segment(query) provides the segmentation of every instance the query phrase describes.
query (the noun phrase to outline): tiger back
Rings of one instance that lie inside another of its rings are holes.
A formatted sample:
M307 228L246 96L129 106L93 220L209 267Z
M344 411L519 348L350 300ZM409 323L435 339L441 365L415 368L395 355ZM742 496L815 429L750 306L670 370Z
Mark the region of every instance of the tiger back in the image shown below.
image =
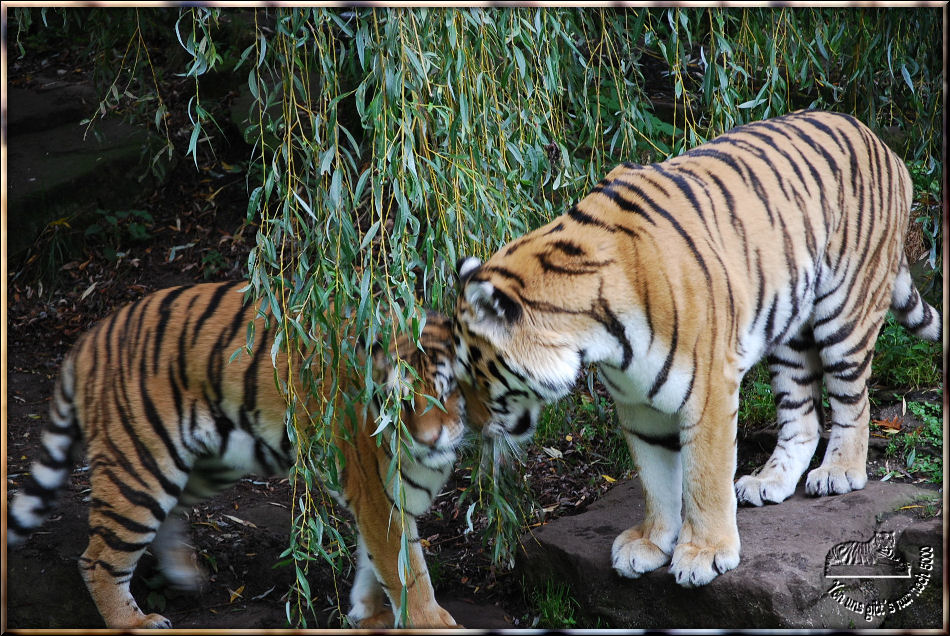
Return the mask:
M274 379L299 378L299 359L290 363L282 350L273 365L270 354L274 333L257 314L257 307L243 302L242 282L205 284L161 290L112 314L84 334L65 357L51 403L50 420L43 433L40 456L8 510L8 542L14 546L41 524L85 445L91 489L88 547L79 560L79 568L97 608L109 627L171 627L170 621L158 614L143 615L129 591L129 583L141 555L151 546L167 579L180 588L196 588L201 578L184 535L183 511L198 501L220 492L248 473L267 475L286 474L295 457L285 427L286 402ZM414 347L405 334L395 337L390 351L374 349L372 366L378 382L406 387L393 362L396 351L415 368L421 379L411 407L402 408L401 417L412 437L407 443L412 461L401 462L401 479L386 482L391 446L372 437L379 406L375 402L355 411L358 422L335 422L334 439L344 456L341 496L354 516L358 527L357 572L351 595L351 622L372 626L391 625L400 607L400 579L396 565L403 532L409 534L411 577L408 586L408 621L415 626L455 626L455 620L436 602L416 532L415 517L425 512L448 478L463 431L463 402L455 384L449 321L430 312L420 339L424 352ZM245 346L247 324L255 321L255 344L251 350L232 355ZM353 377L342 377L340 391L356 393L362 385ZM440 399L445 410L427 404L426 393ZM309 400L310 415L319 419L317 398ZM323 383L324 398L340 401L328 393L330 383ZM411 484L399 498L398 484Z
M617 165L591 192L563 215L499 249L484 263L472 257L458 263L460 291L455 314L457 375L475 416L468 421L489 438L524 444L533 435L542 405L568 395L587 365L594 365L615 402L619 423L639 471L645 494L645 520L619 535L612 546L612 567L631 579L667 564L680 585L697 586L738 565L740 544L735 518L737 503L781 502L792 494L817 447L821 429L822 381L827 389L831 415L830 439L821 465L808 473L804 489L813 496L844 493L865 487L869 413L867 383L875 341L887 311L919 338L941 340L941 316L922 300L911 279L902 244L910 214L912 183L904 163L864 125L846 114L804 111L739 127L659 165ZM763 356L768 360L781 430L774 453L761 470L734 483L740 381Z

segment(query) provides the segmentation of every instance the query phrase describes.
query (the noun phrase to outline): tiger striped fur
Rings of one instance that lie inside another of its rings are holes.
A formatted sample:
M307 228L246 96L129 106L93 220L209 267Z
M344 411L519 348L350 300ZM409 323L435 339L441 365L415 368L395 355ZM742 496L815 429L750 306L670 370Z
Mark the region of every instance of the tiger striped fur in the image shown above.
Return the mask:
M185 549L182 512L197 501L226 489L245 474L286 474L296 457L285 429L285 400L277 386L277 376L285 386L289 363L283 350L270 362L274 335L253 305L243 303L242 282L205 284L161 290L112 314L82 336L65 358L51 404L51 419L43 434L41 454L8 513L8 540L14 545L42 523L84 443L88 457L91 492L89 545L79 560L80 571L98 609L109 628L170 627L170 621L158 614L143 615L130 593L129 583L141 555L151 546L168 580L179 587L194 588L201 582L190 550ZM415 368L421 379L411 407L402 408L402 418L413 438L409 444L412 461L401 462L406 527L396 504L396 480L386 481L391 456L388 437L380 445L372 435L380 405L370 403L365 421L335 423L334 435L344 457L341 496L356 519L359 536L357 572L351 595L350 622L368 627L391 626L400 607L401 584L396 565L403 531L409 534L411 578L408 583L408 623L417 626L456 626L451 616L436 602L417 535L415 517L425 512L450 475L462 435L464 402L457 389L452 366L454 357L449 319L430 312L421 336L422 352L403 334L394 339L393 352L378 348L371 353L376 381L405 387L391 362L395 351ZM246 325L256 322L253 350L230 357L245 345ZM356 392L363 384L355 378L340 377L342 390ZM440 398L445 410L429 405L424 394ZM314 398L307 411L316 417L319 401ZM302 354L294 363L293 377L298 379Z
M813 496L844 493L865 487L869 416L867 381L875 341L888 308L909 331L924 339L941 340L941 319L914 288L903 249L912 198L911 177L901 160L863 124L844 114L802 111L736 128L667 162L650 165L620 164L565 214L501 248L485 264L472 257L459 262L460 291L455 314L457 377L467 398L471 424L488 437L521 444L533 435L541 406L569 393L588 363L596 365L615 402L618 419L645 488L645 521L618 536L612 547L612 566L623 576L634 577L668 564L678 584L699 587L739 564L740 541L735 519L737 500L756 505L790 497L819 442L822 379L827 389L831 414L830 440L821 465L807 474L806 491ZM740 380L764 356L768 360L781 428L776 449L760 472L734 482Z

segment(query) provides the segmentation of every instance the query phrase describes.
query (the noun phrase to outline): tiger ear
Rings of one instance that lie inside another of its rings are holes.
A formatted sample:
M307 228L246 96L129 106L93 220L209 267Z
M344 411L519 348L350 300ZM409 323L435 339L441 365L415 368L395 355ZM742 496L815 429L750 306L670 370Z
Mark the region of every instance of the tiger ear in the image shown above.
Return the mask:
M522 314L522 309L520 304L506 293L496 288L489 281L471 281L466 284L464 288L465 299L474 310L476 320L480 321L485 320L492 322L512 323L520 319Z
M482 280L478 281L471 279L483 264L477 257L464 257L458 261L457 268L459 283L465 299L473 309L475 321L488 321L492 323L511 323L520 319L522 312L521 305L506 293L496 288L491 282Z
M472 275L482 264L481 260L475 257L468 256L470 257L463 257L458 260L456 267L458 279L460 287L464 286Z

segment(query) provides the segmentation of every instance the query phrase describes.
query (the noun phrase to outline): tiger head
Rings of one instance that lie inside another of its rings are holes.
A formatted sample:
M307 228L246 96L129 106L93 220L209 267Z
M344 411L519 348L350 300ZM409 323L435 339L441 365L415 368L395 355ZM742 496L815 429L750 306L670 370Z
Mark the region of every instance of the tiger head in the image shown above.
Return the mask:
M469 425L487 438L501 440L513 447L519 447L528 441L534 433L542 406L568 394L575 385L583 366L583 354L572 337L573 332L549 312L521 299L518 276L496 267L484 267L478 258L467 258L459 262L458 271L460 290L455 313L455 372L468 403Z
M453 366L454 356L449 318L433 312L427 312L427 318L419 340L418 349L404 333L396 338L395 351L418 373L418 382L407 372L401 372L393 363L392 354L379 346L372 351L375 380L385 384L387 390L407 400L412 392L411 404L403 401L400 410L400 417L412 439L406 440L408 449L416 461L432 468L440 468L453 463L456 458L455 452L465 433L465 400L458 387ZM385 426L384 439L389 440L393 427ZM383 411L381 404L374 399L374 409L377 414ZM387 425L390 421L384 412L382 416Z
M896 544L895 533L891 531L880 531L875 533L872 539L872 544L876 554L890 559L895 554L896 548Z

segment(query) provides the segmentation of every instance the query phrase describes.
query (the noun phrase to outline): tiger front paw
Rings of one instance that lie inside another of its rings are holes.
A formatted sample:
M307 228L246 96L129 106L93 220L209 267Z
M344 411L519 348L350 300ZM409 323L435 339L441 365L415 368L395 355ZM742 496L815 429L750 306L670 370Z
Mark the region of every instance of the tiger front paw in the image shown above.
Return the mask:
M806 494L813 496L823 496L833 494L843 494L864 488L867 482L867 474L864 465L860 468L849 468L838 466L827 466L823 465L809 472L806 482Z
M462 625L458 624L449 612L437 604L435 604L423 611L410 611L409 626L416 628L462 628Z
M637 578L643 574L654 570L664 565L670 561L670 553L664 550L644 535L640 526L629 529L620 534L615 540L612 547L612 567L619 574L627 578Z
M738 566L740 560L738 547L712 547L698 545L694 543L679 543L673 553L670 570L678 584L684 587L696 587L705 585L721 574Z
M355 607L348 613L347 618L350 624L361 629L390 629L394 627L395 619L393 612L387 607L382 608L374 612L369 612L364 608Z
M138 625L132 626L132 628L141 629L168 629L172 628L172 624L170 620L159 614L153 613L143 617L143 618Z
M757 476L749 475L740 478L735 485L735 489L738 503L756 506L761 506L765 503L780 503L794 494L796 484L778 475L768 476L761 475Z

